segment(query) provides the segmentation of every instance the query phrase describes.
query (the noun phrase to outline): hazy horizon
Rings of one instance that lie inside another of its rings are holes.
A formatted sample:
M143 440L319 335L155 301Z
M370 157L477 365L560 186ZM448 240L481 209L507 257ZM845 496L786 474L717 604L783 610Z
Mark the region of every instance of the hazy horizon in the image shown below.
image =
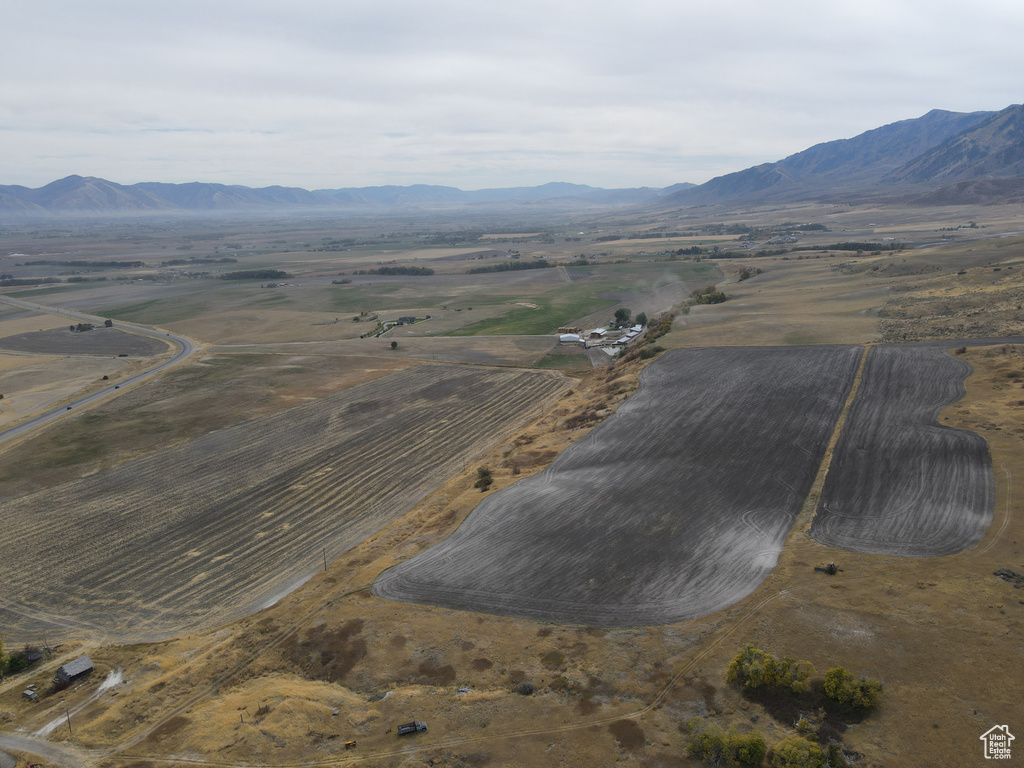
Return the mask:
M360 8L318 0L285 6L264 1L125 6L104 0L86 5L56 0L6 8L0 91L0 183L37 188L68 175L95 176L127 185L147 181L175 183L203 182L312 189L433 184L468 190L530 186L561 181L609 189L693 183L784 157L812 146L941 109L959 112L998 110L1021 100L1016 76L1023 64L1024 7L1007 2L932 3L925 12L911 0L861 3L848 7L792 0L769 6L733 1L715 5L644 0L626 7L608 2L525 2L512 7L467 6L454 0L424 4L390 0Z

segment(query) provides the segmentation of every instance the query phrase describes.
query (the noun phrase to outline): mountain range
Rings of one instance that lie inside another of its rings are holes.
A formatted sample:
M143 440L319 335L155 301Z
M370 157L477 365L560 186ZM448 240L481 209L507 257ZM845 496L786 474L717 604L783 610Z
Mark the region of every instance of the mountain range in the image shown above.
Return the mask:
M1024 105L1012 105L998 112L957 113L935 109L920 117L892 123L849 138L819 144L773 163L766 163L715 178L699 186L683 182L664 188L604 189L568 183L551 183L539 186L465 191L453 187L430 185L394 186L309 190L276 186L260 188L210 183L169 184L150 182L122 185L96 177L69 176L37 189L20 186L0 186L0 213L12 216L281 211L315 210L386 210L401 207L442 207L556 203L578 207L646 205L662 208L715 204L782 202L799 200L848 201L857 199L886 198L921 204L1024 202Z
M147 182L124 186L101 178L72 175L36 189L19 186L0 186L0 213L28 215L37 214L135 214L189 212L246 212L300 210L392 209L401 206L464 206L493 204L571 202L577 206L632 205L649 202L692 186L684 183L661 189L643 188L610 190L568 183L550 183L541 186L465 191L452 187L431 185L387 186L308 191L304 189L275 186L260 188L199 182L179 184Z
M869 197L900 198L908 202L945 204L1010 201L1020 197L1024 179L1024 105L1012 105L1001 111L962 113L934 110L918 118L900 121L868 131L853 138L822 143L773 163L767 163L715 178L704 184L668 195L665 202L675 206L735 202L749 203L809 199L842 201Z

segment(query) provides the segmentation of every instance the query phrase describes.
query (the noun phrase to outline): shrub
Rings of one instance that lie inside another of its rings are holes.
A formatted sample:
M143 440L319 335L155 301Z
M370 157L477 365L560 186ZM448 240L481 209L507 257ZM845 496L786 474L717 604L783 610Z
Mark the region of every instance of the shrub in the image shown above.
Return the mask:
M876 679L862 678L858 680L841 666L827 670L825 676L823 689L826 696L840 703L856 709L869 709L875 707L880 699L882 688L881 682Z
M767 751L766 743L762 734L756 730L743 736L734 730L726 732L716 724L705 724L700 718L696 718L688 724L692 735L688 749L689 756L699 758L712 765L751 766L760 765Z
M478 477L473 487L479 488L482 492L486 492L493 482L492 472L487 467L478 467L477 472Z
M755 689L763 687L781 687L788 688L795 693L804 693L810 689L809 679L816 671L810 662L800 661L787 657L780 660L770 654L747 644L730 664L727 674L727 682L741 682L746 688Z
M825 757L819 745L799 736L792 736L785 739L774 747L770 765L774 768L822 768L825 764Z
M709 286L703 289L694 290L691 294L691 298L698 304L714 304L721 303L727 300L726 295L720 291L714 286Z

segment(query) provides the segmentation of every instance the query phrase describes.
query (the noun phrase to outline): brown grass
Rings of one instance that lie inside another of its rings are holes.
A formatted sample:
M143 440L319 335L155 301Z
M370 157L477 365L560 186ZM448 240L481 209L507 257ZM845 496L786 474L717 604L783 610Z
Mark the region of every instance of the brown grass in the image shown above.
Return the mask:
M75 731L82 744L112 744L162 721L186 704L188 723L158 746L131 745L105 765L164 765L167 754L190 754L226 763L296 764L312 760L392 766L446 765L620 765L653 768L687 765L685 723L696 714L744 732L756 727L772 745L794 730L724 682L728 662L744 642L812 661L821 673L834 664L884 679L882 707L843 735L846 744L862 754L860 766L979 765L981 733L994 724L1012 721L1019 711L1019 643L1024 593L991 573L1002 566L1024 571L1024 510L1012 482L1024 461L1021 383L1008 374L1024 370L1024 355L1014 346L966 352L975 369L965 400L947 409L944 423L982 433L992 449L999 501L994 521L981 545L953 557L909 560L844 552L817 545L796 529L770 578L749 598L713 616L669 626L589 633L587 629L389 603L361 592L382 570L446 537L479 501L472 467L454 477L396 523L382 530L277 606L214 633L152 646L93 649L109 665L123 666L129 683ZM868 311L884 302L868 294L844 299L840 295L873 287L867 276L833 273L814 260L792 267L793 289L758 287L759 276L741 285L777 317L757 316L733 304L700 311L708 317L678 329L676 345L753 343L793 343L804 334L812 340L868 341L878 332ZM340 628L359 618L367 652L337 684L295 674L283 651L290 631L305 635L316 626ZM480 460L493 468L519 450L559 451L583 433L559 429L560 422L608 395L602 388L629 386L616 366L611 380L591 373L559 407ZM885 209L849 211L808 207L777 214L804 221L826 220L835 229L880 221L874 231L895 236L911 227L924 232L980 215L976 209L930 209L918 219ZM17 712L17 726L37 727L46 720L21 703L12 689L0 692L0 708ZM433 686L417 680L417 667L427 661L456 671L451 684ZM430 732L400 741L389 727L413 718L428 720ZM507 689L511 671L534 682L538 693L522 697ZM843 571L833 578L813 572L813 566L835 559ZM552 651L565 655L565 671L543 665ZM509 467L495 471L496 489L514 480ZM341 741L358 737L356 753L345 753ZM626 749L639 729L644 743ZM215 683L218 694L195 699ZM821 279L822 300L816 297L815 275Z

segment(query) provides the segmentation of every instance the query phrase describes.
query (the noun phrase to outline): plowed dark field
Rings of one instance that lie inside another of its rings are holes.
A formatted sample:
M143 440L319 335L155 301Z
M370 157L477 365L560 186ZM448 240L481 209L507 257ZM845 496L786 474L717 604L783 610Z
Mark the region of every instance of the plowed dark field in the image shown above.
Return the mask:
M385 572L375 584L376 594L390 599L572 623L609 626L667 623L710 613L748 595L769 573L810 487L850 387L862 349L858 347L688 349L671 352L645 370L637 393L611 418L565 452L544 472L519 482L484 500L452 537L428 551Z
M811 531L812 537L827 545L870 553L915 556L938 556L960 551L980 541L993 516L994 484L990 455L985 440L973 433L940 426L936 420L940 411L966 394L963 383L972 370L968 364L948 354L944 345L884 345L870 350L859 391L838 441Z
M78 354L152 356L158 355L168 351L168 345L158 339L126 332L115 328L98 328L85 332L72 332L66 327L19 334L0 339L0 349L32 353L59 354Z
M572 382L557 373L420 365L270 416L217 432L5 504L0 511L4 523L0 559L8 564L0 604L0 623L8 640L60 636L62 627L97 627L117 639L156 638L216 625L272 602L322 567L324 546L331 560L406 511L412 504L509 431L545 410Z

